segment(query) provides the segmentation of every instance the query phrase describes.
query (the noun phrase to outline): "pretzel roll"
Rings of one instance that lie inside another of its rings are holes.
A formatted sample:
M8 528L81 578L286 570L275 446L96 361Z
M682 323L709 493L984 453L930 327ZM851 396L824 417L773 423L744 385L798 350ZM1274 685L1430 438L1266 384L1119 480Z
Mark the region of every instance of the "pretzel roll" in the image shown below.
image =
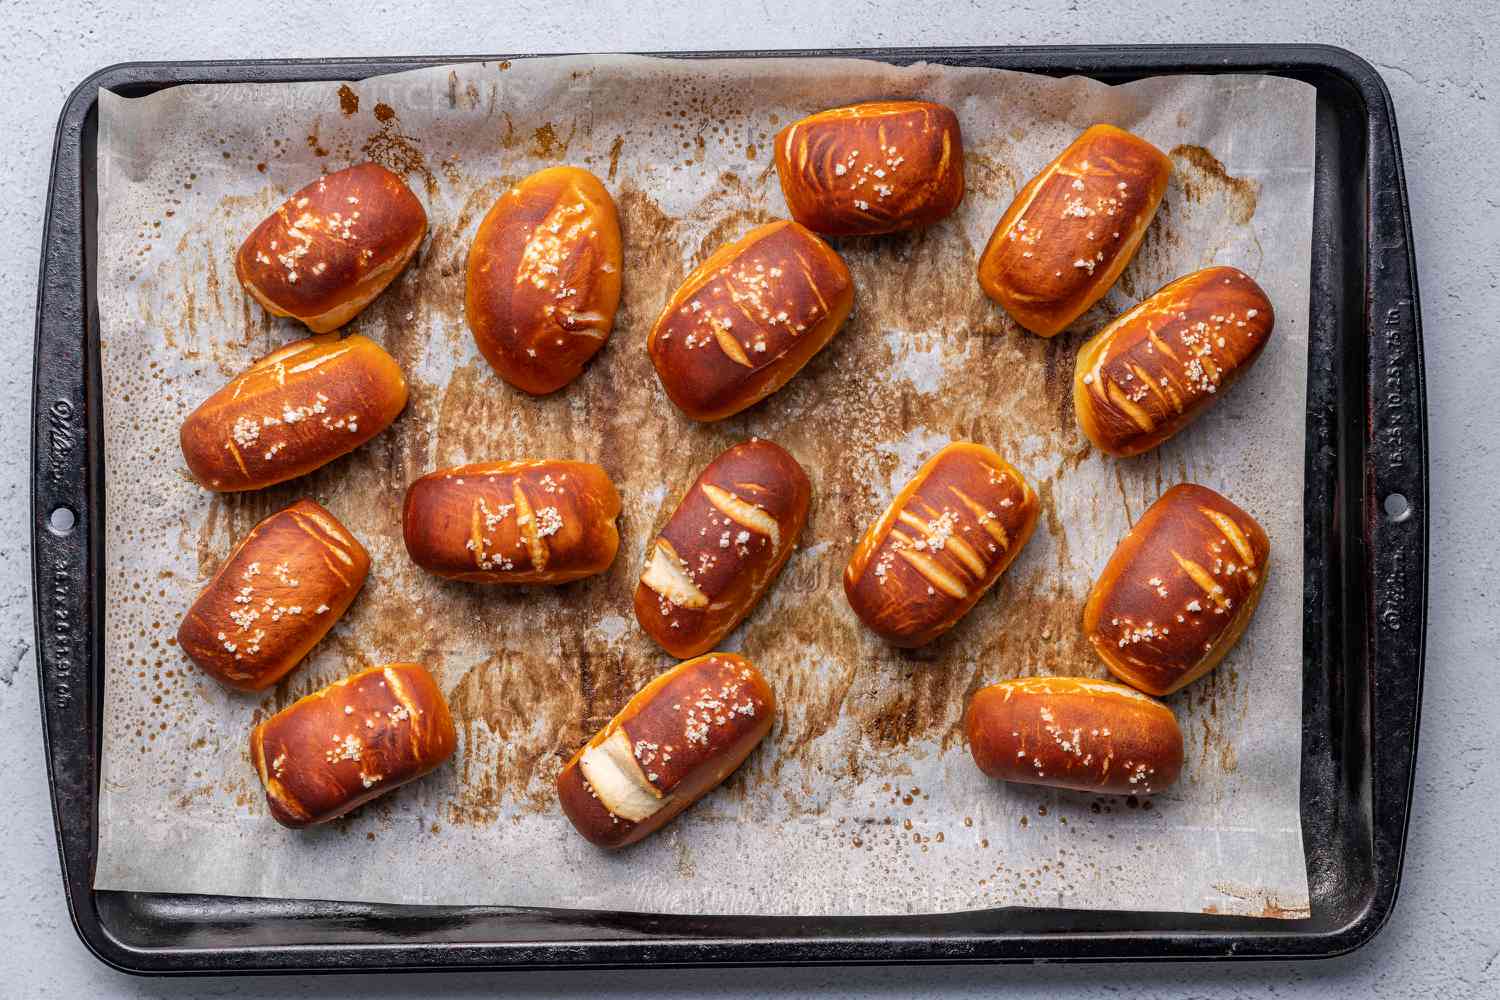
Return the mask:
M731 653L713 653L687 661L655 678L636 694L615 717L569 760L556 782L562 809L581 835L598 846L617 849L645 838L724 781L743 762L771 729L776 698L758 671L746 659Z
M842 581L851 608L871 630L900 648L923 646L953 626L999 578L1031 536L1039 511L1037 496L1020 474L991 449L973 442L954 442L929 459L866 532L850 559Z
M486 584L559 584L603 572L611 565L619 545L615 520L621 509L621 500L606 471L596 465L566 460L525 460L473 464L436 471L412 482L405 497L403 523L405 545L412 560L423 569L446 578Z
M535 396L552 392L571 382L610 336L621 293L622 239L614 201L595 175L578 167L558 166L532 174L501 196L483 219L468 256L465 316L481 353L500 376L514 386Z
M259 522L235 548L188 611L176 635L180 649L204 671L230 687L254 692L272 686L299 663L346 611L367 578L370 562L366 549L325 508L305 498Z
M782 190L793 219L815 232L834 236L883 234L928 226L954 212L964 195L964 163L962 139L957 115L944 105L920 101L874 101L820 112L786 127L776 137L775 162Z
M1107 293L1136 252L1166 190L1172 167L1170 160L1153 145L1121 129L1102 124L1091 126L1022 189L998 223L980 260L978 274L982 289L1024 328L1047 338L1063 330Z
M692 272L670 299L649 335L648 350L667 395L690 419L717 421L751 406L783 386L834 336L846 318L853 303L853 284L845 263L829 245L795 222L778 221L755 228L735 242L720 248Z
M1269 539L1254 518L1216 492L1195 484L1180 484L1171 488L1151 506L1119 544L1090 593L1084 608L1083 629L1091 645L1115 676L1150 694L1167 695L1182 688L1214 668L1243 633L1260 599L1268 571Z
M974 761L986 775L999 780L1109 794L1148 795L1169 788L1179 777L1184 758L1183 736L1170 708L1122 684L1089 678L1033 677L1002 682L982 689L973 696L966 715L966 731Z
M811 490L807 474L791 455L772 442L755 439L724 451L701 473L649 549L634 599L635 614L643 629L674 657L687 658L709 651L753 609L789 559L807 519Z
M1160 445L1206 410L1259 356L1272 331L1275 315L1266 294L1251 278L1233 267L1214 266L1176 279L1109 324L1082 346L1076 359L1073 392L1078 424L1091 441L1104 452L1122 457L1138 454Z
M396 663L363 670L302 698L253 728L250 737L250 756L263 785L272 817L286 827L299 828L329 821L435 769L453 753L457 740L447 702L426 670L418 664Z
M180 427L180 445L191 474L204 487L219 492L254 490L302 476L352 451L387 428L405 407L408 387L396 362L376 344L359 334L342 339L330 334L295 342L261 359L203 402Z
M398 276L412 258L425 236L428 221L423 206L398 175L374 163L363 163L327 175L299 190L253 231L241 247L234 262L240 283L269 313L302 321L317 334L333 330L349 321Z

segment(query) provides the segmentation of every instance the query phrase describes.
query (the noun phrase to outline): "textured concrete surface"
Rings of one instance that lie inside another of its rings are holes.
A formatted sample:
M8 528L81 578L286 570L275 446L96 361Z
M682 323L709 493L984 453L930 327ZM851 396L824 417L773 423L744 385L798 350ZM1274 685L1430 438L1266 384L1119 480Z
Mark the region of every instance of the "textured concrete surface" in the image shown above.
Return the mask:
M738 3L516 0L484 13L477 7L404 10L385 2L201 5L73 0L47 5L0 0L0 59L6 67L8 153L0 164L0 303L18 360L0 367L0 503L13 514L0 522L0 758L7 763L6 802L0 820L0 910L7 919L7 947L0 952L0 993L13 997L203 996L608 995L799 995L817 991L854 996L1188 996L1210 998L1361 996L1500 997L1500 913L1494 831L1500 827L1499 688L1493 680L1500 626L1492 572L1500 563L1500 454L1494 439L1493 387L1500 369L1494 317L1500 313L1500 205L1494 164L1500 155L1500 7L1491 4L1300 2L1279 5L1075 0L1069 4L924 2ZM1390 924L1369 948L1330 962L1291 965L770 970L542 975L159 981L131 979L98 964L75 938L62 896L40 743L26 533L30 364L37 261L55 118L71 87L97 67L126 60L817 46L1195 42L1319 41L1346 46L1378 66L1395 96L1410 188L1424 310L1433 484L1429 652L1419 769L1402 894Z

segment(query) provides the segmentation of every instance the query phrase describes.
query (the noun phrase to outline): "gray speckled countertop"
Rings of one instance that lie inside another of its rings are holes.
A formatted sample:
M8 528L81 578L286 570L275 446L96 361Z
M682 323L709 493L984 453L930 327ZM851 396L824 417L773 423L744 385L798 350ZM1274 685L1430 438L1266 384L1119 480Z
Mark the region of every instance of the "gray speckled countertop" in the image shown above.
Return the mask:
M1500 996L1500 885L1492 836L1500 824L1500 685L1493 679L1500 629L1492 567L1500 566L1500 452L1494 441L1493 385L1499 376L1500 200L1494 181L1500 131L1500 6L1424 0L1389 6L1353 2L1224 5L1160 0L1131 4L1075 0L1071 3L845 2L803 4L518 0L488 14L475 8L407 10L385 3L183 5L69 0L52 5L0 0L0 54L8 68L10 152L0 164L0 229L13 235L1 248L0 297L20 362L0 369L0 497L16 514L0 523L0 759L7 761L7 806L0 814L0 908L8 918L8 945L0 954L0 993L21 997L513 995L665 996L740 995L1134 997ZM27 538L30 357L43 208L56 117L73 86L99 66L129 60L896 45L1197 42L1312 41L1343 45L1377 65L1394 95L1405 155L1424 311L1433 498L1430 615L1424 722L1404 882L1393 918L1371 945L1339 960L1299 964L703 971L164 981L123 977L91 958L72 931L62 894L40 741Z

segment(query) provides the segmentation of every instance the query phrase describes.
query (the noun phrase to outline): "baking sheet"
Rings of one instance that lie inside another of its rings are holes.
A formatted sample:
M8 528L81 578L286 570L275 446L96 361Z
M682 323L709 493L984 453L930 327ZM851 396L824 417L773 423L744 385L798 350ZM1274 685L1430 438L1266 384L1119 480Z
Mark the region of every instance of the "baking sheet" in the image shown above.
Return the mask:
M631 57L566 57L436 68L345 84L187 85L134 101L100 93L99 283L106 433L106 713L96 888L395 902L577 907L686 913L883 914L1031 905L1306 916L1308 900L1299 822L1302 489L1314 90L1299 82L1258 76L1168 77L1117 87L998 71L829 59L668 61ZM644 845L607 855L579 839L555 805L551 783L566 756L648 679L672 663L635 627L629 601L646 543L701 467L727 445L754 434L778 440L810 470L816 497L802 546L776 587L725 645L755 660L782 702L773 735L727 784ZM707 427L682 419L661 392L642 345L657 310L684 275L718 245L785 211L769 155L780 126L827 105L906 94L950 103L965 127L968 193L957 215L921 234L836 241L856 279L856 310L844 330L786 389L744 415ZM1271 535L1274 565L1256 619L1220 669L1171 699L1190 745L1184 777L1173 791L1141 800L991 783L974 768L961 738L962 707L978 686L1024 674L1105 674L1078 632L1083 596L1118 538L1164 488L1187 479L1216 488L1256 515ZM366 158L399 170L427 204L433 231L410 269L349 327L386 345L409 375L412 403L394 427L356 453L296 482L245 496L212 496L191 483L176 445L177 426L198 402L256 357L304 334L301 327L265 316L233 279L232 254L254 224L309 178ZM574 386L538 402L509 389L481 360L462 321L466 249L488 205L521 176L558 161L589 166L617 197L625 239L626 288L613 339ZM888 649L863 630L845 604L838 576L856 537L925 458L954 437L990 443L1030 478L1043 499L1041 528L998 586L946 638L915 654ZM1277 307L1277 332L1255 369L1188 432L1146 457L1116 462L1092 451L1072 420L1070 376L1082 335L1176 275L1210 263L1237 264L1261 282ZM1175 178L1141 251L1103 304L1051 342L1023 333L981 294L973 275L978 253L1017 187L1092 121L1129 127L1172 154ZM602 463L624 495L621 554L608 575L555 589L502 590L438 581L410 565L399 537L405 483L437 465L543 455ZM425 662L449 696L461 734L454 763L339 822L299 834L270 821L244 747L252 723L356 667L397 659ZM368 546L375 564L362 596L306 664L264 697L228 692L197 672L170 641L182 613L236 540L261 518L304 494L329 506Z

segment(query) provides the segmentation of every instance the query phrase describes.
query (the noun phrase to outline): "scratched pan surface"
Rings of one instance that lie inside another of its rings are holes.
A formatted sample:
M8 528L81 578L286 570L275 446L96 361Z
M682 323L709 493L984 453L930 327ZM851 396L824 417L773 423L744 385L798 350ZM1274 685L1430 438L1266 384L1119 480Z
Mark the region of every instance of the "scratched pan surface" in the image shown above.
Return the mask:
M908 917L689 917L514 908L414 907L93 891L101 721L103 472L97 319L94 315L94 161L98 88L136 97L175 83L352 79L454 61L449 58L266 63L156 64L108 68L85 82L67 102L59 128L39 297L34 428L33 518L39 673L63 873L75 922L84 941L108 963L143 972L768 963L1321 956L1347 951L1374 936L1391 909L1399 879L1414 756L1425 620L1426 522L1425 421L1419 319L1404 184L1389 96L1369 65L1339 49L1292 47L868 50L840 53L902 63L923 60L1060 75L1083 74L1114 83L1164 73L1270 72L1302 79L1319 89L1306 460L1302 813L1313 918L1275 922L1224 916L1015 908ZM59 507L77 516L70 530L52 516Z

